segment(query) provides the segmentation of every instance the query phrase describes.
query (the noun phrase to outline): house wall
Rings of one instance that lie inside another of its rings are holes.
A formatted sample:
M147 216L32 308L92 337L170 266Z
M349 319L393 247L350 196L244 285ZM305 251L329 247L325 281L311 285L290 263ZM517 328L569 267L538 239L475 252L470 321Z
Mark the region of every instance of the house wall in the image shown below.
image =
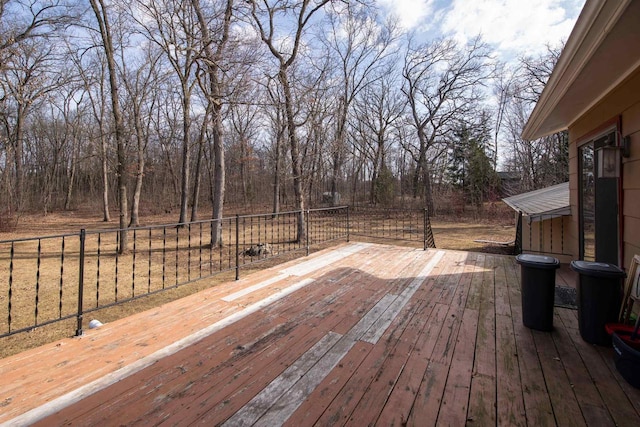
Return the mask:
M635 253L640 255L640 67L628 78L600 102L569 127L570 149L570 200L572 216L569 224L568 243L570 247L570 251L578 256L579 243L578 238L579 227L578 220L578 166L577 149L578 143L588 140L605 126L620 120L622 137L631 137L631 154L629 158L622 158L622 215L623 267L628 268Z
M540 221L529 222L527 217L523 217L522 232L522 249L524 253L531 253L552 256L559 259L563 263L567 263L576 258L570 250L570 246L566 240L571 223L571 217L565 216L563 217L551 218Z

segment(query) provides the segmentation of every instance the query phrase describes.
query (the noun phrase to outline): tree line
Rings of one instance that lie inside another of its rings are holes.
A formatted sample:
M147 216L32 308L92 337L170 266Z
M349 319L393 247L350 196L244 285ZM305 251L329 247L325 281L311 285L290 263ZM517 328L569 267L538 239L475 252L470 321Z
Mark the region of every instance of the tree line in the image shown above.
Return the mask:
M523 192L567 180L567 135L557 134L534 141L521 140L520 133L560 53L561 44L538 56L523 55L514 64L500 64L491 48L479 36L464 44L445 37L427 40L405 30L378 10L374 1L288 0L88 0L0 0L0 223L15 220L22 212L68 210L88 205L109 222L117 211L120 229L138 225L144 212L175 212L177 222L224 216L224 206L265 205L277 215L283 205L302 211L312 204L387 204L426 207L433 215L451 207L452 200L478 207L499 193L498 169L518 175ZM298 236L304 237L304 221L299 218Z

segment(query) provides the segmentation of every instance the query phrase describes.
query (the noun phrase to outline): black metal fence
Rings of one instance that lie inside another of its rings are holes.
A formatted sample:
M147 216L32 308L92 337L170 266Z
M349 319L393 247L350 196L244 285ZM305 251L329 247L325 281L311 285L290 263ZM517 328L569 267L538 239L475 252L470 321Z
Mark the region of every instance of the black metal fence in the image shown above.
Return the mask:
M347 206L272 214L246 215L197 222L128 228L128 250L120 251L120 229L88 231L41 237L0 241L0 338L75 317L77 321L76 334L82 334L84 314L165 291L227 271L234 271L238 280L242 267L296 251L309 251L310 247L338 240L367 239L403 240L420 244L425 247L435 247L426 211L403 211L360 209L350 210ZM298 222L301 217L304 227L303 239L299 238Z
M430 223L430 219L426 209L391 209L360 207L350 209L349 224L351 235L357 238L364 238L385 241L398 241L411 242L422 245L424 249L436 247Z

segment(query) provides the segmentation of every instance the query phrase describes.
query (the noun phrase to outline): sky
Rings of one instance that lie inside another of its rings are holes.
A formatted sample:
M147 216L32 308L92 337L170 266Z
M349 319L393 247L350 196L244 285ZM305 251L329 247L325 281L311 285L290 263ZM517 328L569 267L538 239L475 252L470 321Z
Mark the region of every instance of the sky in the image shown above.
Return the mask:
M505 62L509 62L524 54L533 56L545 52L547 44L556 45L561 41L566 41L586 0L376 0L385 12L396 14L402 27L408 31L412 30L429 39L440 36L452 37L462 43L480 34L485 41L494 47L497 57Z

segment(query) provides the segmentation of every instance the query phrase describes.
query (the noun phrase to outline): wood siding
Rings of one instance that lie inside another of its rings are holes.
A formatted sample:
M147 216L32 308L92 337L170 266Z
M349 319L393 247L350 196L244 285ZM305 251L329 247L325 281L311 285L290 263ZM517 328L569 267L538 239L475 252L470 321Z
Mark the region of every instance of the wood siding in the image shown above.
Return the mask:
M577 257L571 250L569 235L572 220L570 216L563 216L529 223L526 217L523 217L523 233L522 248L524 253L532 253L552 256L558 258L561 262L565 263L569 262Z

